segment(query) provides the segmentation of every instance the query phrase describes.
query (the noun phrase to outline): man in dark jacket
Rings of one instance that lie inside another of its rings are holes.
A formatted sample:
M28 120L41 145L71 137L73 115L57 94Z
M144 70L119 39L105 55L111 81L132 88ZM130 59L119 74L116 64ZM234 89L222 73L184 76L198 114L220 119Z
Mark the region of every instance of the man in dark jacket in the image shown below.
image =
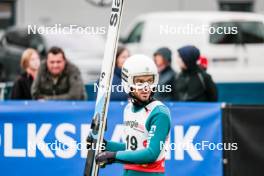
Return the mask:
M217 101L217 91L216 86L212 79L210 75L208 74L198 66L197 61L199 59L200 55L200 51L194 46L185 46L180 48L179 47L178 52L179 56L177 61L182 71L181 72L177 78L176 82L176 86L177 98L180 101L187 101L208 102L212 102Z
M78 68L67 60L62 49L57 47L53 47L48 51L47 58L41 65L36 78L33 83L31 90L31 92L33 99L61 100L84 100L86 95L82 79L80 75L80 72Z
M172 69L171 65L171 61L172 53L170 49L166 47L161 47L163 48L159 48L154 54L154 59L155 63L157 66L159 74L159 84L157 88L157 90L154 96L157 99L161 101L171 101L176 99L175 97L176 89L175 91L176 81L176 74L174 70Z

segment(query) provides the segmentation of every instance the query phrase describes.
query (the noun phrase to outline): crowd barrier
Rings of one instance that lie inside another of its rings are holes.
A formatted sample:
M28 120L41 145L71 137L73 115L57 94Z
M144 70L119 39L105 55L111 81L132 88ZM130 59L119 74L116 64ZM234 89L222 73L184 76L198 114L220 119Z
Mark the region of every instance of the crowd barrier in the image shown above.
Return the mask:
M224 176L263 176L264 174L264 136L264 106L233 105L227 105L223 110L223 143L237 143L238 150L224 150Z
M50 102L40 101L36 102L32 101L6 101L0 103L0 176L19 176L23 175L32 176L55 176L59 175L68 176L79 176L83 175L86 154L85 145L85 139L89 133L89 129L95 106L94 102ZM170 108L172 120L171 130L169 140L171 144L167 146L166 165L166 176L223 176L223 145L221 145L223 140L222 133L222 104L218 103L209 104L205 103L165 103ZM109 107L108 118L107 131L105 136L107 140L122 141L122 110L126 103L124 102L111 102ZM121 176L123 171L123 166L120 164L114 164L100 170L100 176ZM184 144L186 147L180 147Z
M260 82L259 83L255 82L246 83L217 83L218 95L218 101L221 102L225 102L235 104L264 104L264 83ZM13 84L13 83L9 82L7 83L0 83L0 100L6 100L10 99L10 95ZM97 93L96 92L96 87L94 84L90 83L85 85L87 96L88 94L88 100L93 102L96 98Z

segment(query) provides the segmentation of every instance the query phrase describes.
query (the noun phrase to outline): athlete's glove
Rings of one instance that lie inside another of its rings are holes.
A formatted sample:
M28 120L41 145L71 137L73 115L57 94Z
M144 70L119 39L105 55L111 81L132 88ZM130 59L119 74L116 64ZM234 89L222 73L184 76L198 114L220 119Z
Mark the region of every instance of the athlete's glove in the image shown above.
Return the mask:
M116 152L101 152L103 153L99 153L96 157L96 163L100 165L101 166L105 166L107 164L112 164L116 159Z
M90 132L86 140L86 147L88 150L95 149L95 146L92 146L93 141L94 139L91 132ZM105 150L101 150L104 151L105 151L107 143L107 142L104 138L103 141L101 148Z

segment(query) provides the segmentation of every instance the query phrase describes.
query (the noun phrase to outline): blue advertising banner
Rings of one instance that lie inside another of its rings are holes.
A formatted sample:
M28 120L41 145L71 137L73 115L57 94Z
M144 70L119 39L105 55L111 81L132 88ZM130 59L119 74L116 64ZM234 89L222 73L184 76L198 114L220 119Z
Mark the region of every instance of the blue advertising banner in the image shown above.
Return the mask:
M90 124L94 110L95 102L36 102L32 101L22 102L14 102L9 101L0 103L0 176L19 176L23 175L32 176L55 176L59 175L68 176L79 176L83 175L86 154L85 145L85 140L89 132ZM172 123L170 137L170 143L167 147L166 166L166 175L171 176L222 176L222 153L225 146L222 142L222 127L221 104L217 103L210 104L202 103L165 103L170 108L172 119ZM123 110L126 104L123 102L111 102L109 107L106 139L118 141L122 140L122 121ZM114 164L100 170L100 176L121 176L123 172L123 168L121 164Z

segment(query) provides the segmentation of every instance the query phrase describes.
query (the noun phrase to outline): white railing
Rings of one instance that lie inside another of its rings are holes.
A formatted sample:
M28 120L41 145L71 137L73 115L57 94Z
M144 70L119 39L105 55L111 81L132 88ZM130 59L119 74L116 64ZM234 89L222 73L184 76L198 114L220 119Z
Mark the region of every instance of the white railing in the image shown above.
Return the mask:
M0 100L4 100L6 95L7 91L8 88L12 88L13 86L13 82L0 82Z

